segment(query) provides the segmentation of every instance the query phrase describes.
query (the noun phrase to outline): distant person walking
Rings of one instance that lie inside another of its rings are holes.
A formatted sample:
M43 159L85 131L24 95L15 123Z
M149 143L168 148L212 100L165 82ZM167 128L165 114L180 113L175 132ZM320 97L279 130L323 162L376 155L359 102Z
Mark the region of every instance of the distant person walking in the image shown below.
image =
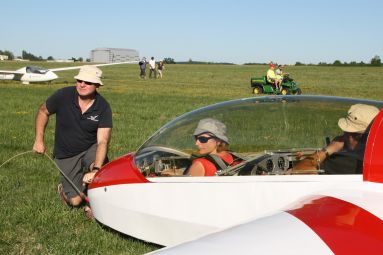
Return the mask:
M154 57L150 57L152 58L149 61L149 66L150 70L149 74L149 78L152 78L152 74L154 74L154 78L156 78L156 63Z
M142 79L146 79L146 59L144 56L141 61L139 61L140 72L140 76Z
M164 64L164 62L162 61L160 61L157 66L158 73L158 77L161 78L163 77L163 69L165 69Z

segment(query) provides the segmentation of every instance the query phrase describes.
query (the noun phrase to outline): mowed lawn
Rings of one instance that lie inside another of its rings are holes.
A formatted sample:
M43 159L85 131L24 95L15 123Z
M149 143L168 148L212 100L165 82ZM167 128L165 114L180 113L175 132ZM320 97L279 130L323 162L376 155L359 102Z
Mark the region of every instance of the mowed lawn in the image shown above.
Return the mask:
M69 209L60 202L56 190L59 177L58 171L48 158L31 153L27 153L16 158L0 168L0 254L143 254L161 247L121 235L85 218L81 209ZM266 74L267 66L217 65L165 65L164 79L150 80L139 80L138 64L103 67L105 86L100 89L100 93L106 97L112 106L114 126L109 156L113 159L127 152L135 150L151 134L165 123L179 115L199 107L226 100L248 97L252 97L249 81L251 76L258 76ZM13 81L0 81L0 115L1 119L0 132L0 164L17 154L30 151L34 141L34 118L38 107L48 96L61 87L74 85L73 77L78 71L57 72L60 78L50 85L46 84L23 85ZM329 95L383 100L383 79L381 67L328 67L306 66L286 66L285 70L300 84L303 94ZM47 67L60 67L69 65L62 63L32 63L0 62L0 69L16 69L28 63ZM54 116L48 125L45 138L49 153L53 150Z

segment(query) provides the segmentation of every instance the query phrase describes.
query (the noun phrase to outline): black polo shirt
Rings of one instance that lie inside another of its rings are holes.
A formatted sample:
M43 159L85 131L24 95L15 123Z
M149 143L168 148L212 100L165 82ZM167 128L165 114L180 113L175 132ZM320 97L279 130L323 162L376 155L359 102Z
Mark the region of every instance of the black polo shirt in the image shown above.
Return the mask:
M91 107L82 115L78 100L78 93L75 87L71 87L66 87L58 90L46 100L46 106L49 114L56 114L55 142L54 147L54 154L56 158L66 158L74 156L86 150L92 145L97 143L97 128L112 128L112 112L109 104L101 95L96 92L95 100Z

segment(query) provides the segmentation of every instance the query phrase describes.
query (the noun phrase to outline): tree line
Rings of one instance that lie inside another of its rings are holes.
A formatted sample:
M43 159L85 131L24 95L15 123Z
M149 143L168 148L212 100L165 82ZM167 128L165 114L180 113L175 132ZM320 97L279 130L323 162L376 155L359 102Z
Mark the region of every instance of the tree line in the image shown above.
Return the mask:
M359 62L353 61L346 63L348 62L341 62L340 60L336 60L332 63L320 62L318 64L314 64L310 63L308 64L300 62L296 62L295 65L296 66L306 66L304 65L314 66L318 65L319 66L381 66L381 58L377 55L375 55L370 61L369 63L364 63L363 61ZM246 63L243 65L266 65L269 63Z
M381 66L381 60L380 56L376 55L368 63L352 61L348 63L346 62L341 62L340 60L336 60L332 63L320 62L317 64L307 64L300 62L296 62L294 66L314 65L323 66L367 66L365 65L372 66ZM37 56L24 50L22 52L22 56L18 57L26 60L35 61L56 60L50 55L46 60L41 56ZM217 62L195 61L189 58L189 61L181 62L176 62L179 64L233 64L235 63L223 62ZM0 55L4 55L8 56L8 59L11 60L15 59L14 55L11 51L5 50L4 51L0 50ZM168 57L163 59L166 64L176 64L173 58ZM82 57L77 58L73 57L69 59L75 62L82 62L84 61ZM244 63L244 65L266 65L269 63ZM91 60L87 59L86 61L88 62Z
M37 56L31 53L24 50L22 52L21 56L19 56L15 57L15 56L12 52L8 50L3 50L5 51L0 50L0 55L7 55L9 60L13 60L17 58L20 58L25 60L36 61L44 61L49 60L47 61L54 60L55 60L54 57L50 56L49 56L45 59L41 56ZM78 62L83 62L83 58L81 57L77 58L73 57L69 59L75 61L73 62L80 61Z
M375 55L370 61L369 63L364 63L363 61L359 62L353 61L346 63L348 62L341 62L340 60L336 60L332 63L320 62L316 65L323 66L367 66L365 65L372 66L381 66L381 58L377 55ZM296 66L303 65L307 65L300 62L296 62L295 64ZM309 65L313 65L311 64L306 64Z

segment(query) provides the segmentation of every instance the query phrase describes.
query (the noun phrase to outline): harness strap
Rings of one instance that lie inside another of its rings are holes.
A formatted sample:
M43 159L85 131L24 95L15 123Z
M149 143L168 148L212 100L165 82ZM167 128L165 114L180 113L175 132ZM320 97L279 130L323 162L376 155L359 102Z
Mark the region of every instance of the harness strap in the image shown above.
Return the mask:
M224 170L230 167L233 164L230 164L226 162L220 157L218 155L212 154L192 154L191 158L192 160L198 158L204 158L214 164L218 171L219 170ZM233 163L237 162L238 161L245 161L246 159L242 157L238 154L234 152L230 151L228 151L233 157Z
M222 170L226 169L227 167L228 169L228 164L217 155L213 154L209 154L211 155L207 155L206 158L207 159L213 163L215 166L216 164L217 169Z

